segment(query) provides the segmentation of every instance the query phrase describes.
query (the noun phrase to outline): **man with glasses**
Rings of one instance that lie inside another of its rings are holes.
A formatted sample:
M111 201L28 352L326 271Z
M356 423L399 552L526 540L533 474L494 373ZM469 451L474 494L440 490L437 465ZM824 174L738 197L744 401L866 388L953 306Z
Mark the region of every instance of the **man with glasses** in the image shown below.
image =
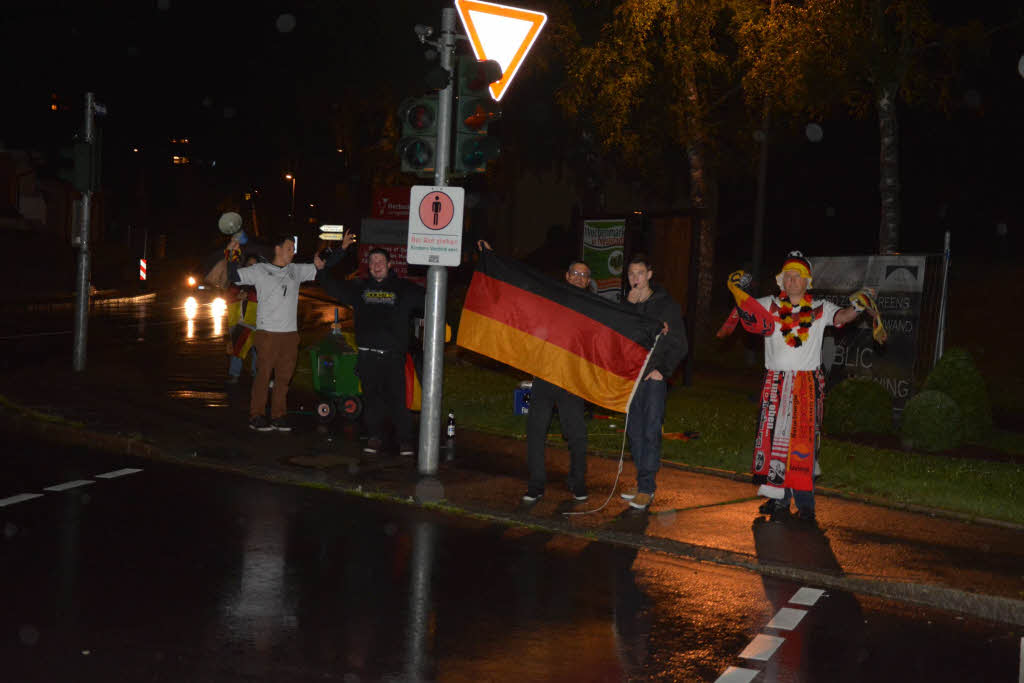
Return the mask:
M589 499L585 481L586 471L587 431L584 414L584 399L540 378L533 378L527 422L527 452L528 486L522 501L524 505L532 505L543 497L546 483L545 453L547 436L554 410L557 405L560 423L570 451L570 466L566 484L574 501L583 502ZM591 270L584 261L575 260L569 263L565 278L569 285L591 292ZM492 250L491 245L486 240L480 240L476 243L479 249Z
M587 429L584 414L584 399L542 379L534 378L532 385L527 423L527 452L528 484L527 491L521 500L528 505L534 504L543 496L546 480L545 450L547 436L554 410L557 405L560 423L570 451L570 466L566 484L574 500L581 503L589 499L585 480L586 474ZM574 261L569 264L565 277L566 281L574 287L590 291L591 270L583 261Z

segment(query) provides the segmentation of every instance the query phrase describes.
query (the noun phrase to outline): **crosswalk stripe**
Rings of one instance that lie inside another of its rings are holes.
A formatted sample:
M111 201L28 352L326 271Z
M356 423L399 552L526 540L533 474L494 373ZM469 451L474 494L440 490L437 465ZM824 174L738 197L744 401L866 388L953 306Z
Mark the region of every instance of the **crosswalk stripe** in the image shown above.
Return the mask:
M759 671L729 666L726 670L714 683L749 683L758 675Z
M807 611L803 610L784 607L780 609L767 625L767 627L783 630L793 630L807 613Z
M124 468L118 470L96 475L97 478L107 479L111 479L136 473L143 471L142 469L134 468Z
M820 589L801 587L788 602L794 604L806 606L813 606L825 591Z
M95 482L91 480L75 480L45 488L44 491L59 492L83 486L94 484Z
M739 658L758 661L768 661L774 654L779 647L784 643L785 639L781 637L763 634L758 634L739 655Z
M26 493L22 493L2 499L0 499L0 507L4 507L32 499L42 497L43 494Z

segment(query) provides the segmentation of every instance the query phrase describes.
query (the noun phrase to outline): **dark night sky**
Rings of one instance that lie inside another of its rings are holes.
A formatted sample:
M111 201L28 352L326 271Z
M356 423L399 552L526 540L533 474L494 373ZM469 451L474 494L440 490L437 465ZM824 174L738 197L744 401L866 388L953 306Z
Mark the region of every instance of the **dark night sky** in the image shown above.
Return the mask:
M450 4L437 0L396 0L392 3L307 0L250 1L144 0L25 0L6 4L0 34L7 77L0 121L0 139L8 148L51 146L80 121L81 95L90 88L111 110L104 124L107 145L119 149L179 135L202 136L219 154L236 155L239 171L266 162L268 178L288 162L286 150L329 135L326 119L313 113L300 120L295 102L312 99L344 107L360 99L364 108L383 88L402 92L427 65L411 30L416 22L437 26L441 7ZM944 225L978 246L1002 219L1017 233L1023 228L1017 166L1024 154L1024 79L1018 71L1024 32L1020 25L994 34L992 53L966 68L956 83L948 116L910 108L901 112L902 174L906 250L937 250ZM802 136L802 122L795 122L777 136L770 164L771 200L768 224L790 241L803 241L816 224L844 232L866 224L877 234L877 127L872 119L856 122L840 119L822 122L826 137L815 145ZM748 230L754 177L723 189L723 234ZM992 26L1012 19L1014 9L988 8L990 16L978 16L979 3L936 3L936 11L957 21L980 17ZM528 77L516 82L517 94L506 103L506 118L514 104L536 96ZM58 93L71 110L63 119L47 116L51 93ZM872 250L867 240L859 248L848 242L846 250Z

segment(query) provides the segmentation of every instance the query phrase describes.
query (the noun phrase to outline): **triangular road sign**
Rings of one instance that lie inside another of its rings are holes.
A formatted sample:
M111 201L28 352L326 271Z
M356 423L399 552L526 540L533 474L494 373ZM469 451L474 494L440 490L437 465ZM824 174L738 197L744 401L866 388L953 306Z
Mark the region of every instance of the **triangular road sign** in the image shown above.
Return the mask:
M491 96L496 100L501 99L547 20L547 15L539 12L476 0L453 0L471 44L474 54L478 60L494 60L500 64L503 74L500 80L490 85Z

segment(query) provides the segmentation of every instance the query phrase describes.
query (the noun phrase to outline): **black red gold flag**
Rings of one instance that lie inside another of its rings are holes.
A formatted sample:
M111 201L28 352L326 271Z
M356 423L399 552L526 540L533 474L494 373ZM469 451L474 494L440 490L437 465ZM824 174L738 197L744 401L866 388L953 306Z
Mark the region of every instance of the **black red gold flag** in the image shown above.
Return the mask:
M546 380L592 403L615 411L626 412L635 384L662 327L662 322L633 312L619 304L551 278L527 266L485 250L481 255L464 303L456 344Z

